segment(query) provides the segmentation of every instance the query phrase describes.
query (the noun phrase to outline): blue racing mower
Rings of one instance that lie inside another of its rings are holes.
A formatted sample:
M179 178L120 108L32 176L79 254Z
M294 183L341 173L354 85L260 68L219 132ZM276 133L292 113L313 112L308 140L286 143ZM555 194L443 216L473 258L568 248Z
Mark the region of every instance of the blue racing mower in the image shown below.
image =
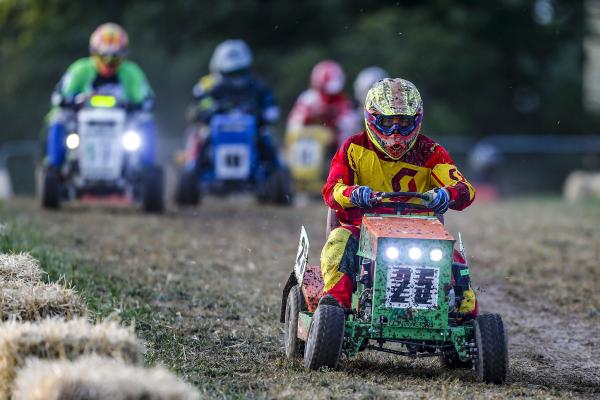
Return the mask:
M238 112L218 114L211 118L208 135L197 151L198 155L190 162L186 163L180 175L175 200L178 205L197 205L205 193L221 195L246 191L255 193L257 200L262 203L290 204L293 197L290 173L280 160L268 136L261 134L256 117L250 114Z

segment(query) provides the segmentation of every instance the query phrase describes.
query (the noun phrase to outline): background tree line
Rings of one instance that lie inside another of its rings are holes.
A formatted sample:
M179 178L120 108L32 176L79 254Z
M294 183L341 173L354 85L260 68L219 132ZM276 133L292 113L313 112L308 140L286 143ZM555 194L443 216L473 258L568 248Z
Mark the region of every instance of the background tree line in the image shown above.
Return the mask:
M412 80L421 89L425 103L425 131L438 134L482 135L496 133L583 133L586 129L582 107L583 11L582 1L558 0L437 0L429 1L327 0L286 1L272 0L221 0L217 1L173 0L107 0L100 2L61 0L0 0L0 140L38 137L49 103L50 93L63 72L72 61L87 54L88 39L95 26L107 21L119 22L129 31L132 58L143 67L156 93L156 112L161 135L180 136L185 126L184 110L190 99L191 87L207 70L208 60L216 44L228 38L244 38L254 50L256 72L271 85L282 107L284 120L295 98L307 85L311 67L321 59L332 58L342 63L348 76L348 91L357 72L368 65L379 65L394 75Z

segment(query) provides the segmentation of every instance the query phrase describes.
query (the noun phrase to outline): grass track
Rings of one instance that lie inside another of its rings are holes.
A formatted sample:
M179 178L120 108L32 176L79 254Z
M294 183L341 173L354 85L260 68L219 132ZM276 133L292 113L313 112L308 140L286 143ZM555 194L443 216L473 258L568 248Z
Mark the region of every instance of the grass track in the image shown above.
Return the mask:
M574 208L552 201L539 204L530 200L508 202L490 206L475 206L463 213L452 213L448 217L450 229L463 232L482 309L501 312L508 327L512 365L509 384L502 387L475 383L467 372L446 371L434 360L410 360L366 352L353 360L343 360L340 371L304 372L300 362L288 362L282 358L281 329L278 319L281 286L291 267L301 223L309 229L312 261L317 259L323 239L324 209L319 203L294 209L257 207L253 203L210 200L195 211L172 212L164 216L146 216L130 209L71 206L59 213L41 212L31 200L19 199L3 205L0 216L9 224L0 240L2 250L32 251L54 281L63 275L85 295L92 311L101 317L117 312L126 323L134 322L141 337L149 343L148 362L160 362L177 371L209 397L226 398L481 398L525 397L552 398L600 396L600 340L596 332L600 319L600 206L592 204Z

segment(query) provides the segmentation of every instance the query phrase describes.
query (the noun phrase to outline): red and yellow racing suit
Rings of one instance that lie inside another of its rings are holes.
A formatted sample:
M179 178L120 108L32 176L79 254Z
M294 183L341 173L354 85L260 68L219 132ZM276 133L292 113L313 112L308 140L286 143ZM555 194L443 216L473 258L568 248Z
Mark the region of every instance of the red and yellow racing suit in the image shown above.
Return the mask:
M321 269L324 281L324 292L333 295L343 307L350 307L352 288L352 278L356 272L354 262L358 244L358 238L362 217L366 211L355 206L350 200L351 192L358 186L369 186L375 192L410 191L415 192L424 192L436 188L444 188L448 190L452 204L450 208L461 211L474 201L475 189L458 170L448 152L440 145L431 139L421 134L411 149L399 160L391 159L373 145L366 132L362 132L347 139L332 159L329 176L323 190L324 199L327 205L335 211L342 226L331 231L321 254ZM370 213L394 213L391 207L380 206L367 211ZM417 198L410 202L421 202Z

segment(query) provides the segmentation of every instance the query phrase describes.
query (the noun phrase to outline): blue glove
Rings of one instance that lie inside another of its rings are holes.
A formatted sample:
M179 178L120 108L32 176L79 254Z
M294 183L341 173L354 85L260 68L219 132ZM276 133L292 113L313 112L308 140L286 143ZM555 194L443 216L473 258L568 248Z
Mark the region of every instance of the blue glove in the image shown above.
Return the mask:
M428 195L430 200L424 202L424 205L429 208L437 214L443 214L449 209L450 198L447 190L443 188L437 188L424 193Z
M357 186L352 192L350 196L350 201L357 206L361 208L371 208L371 201L372 189L367 186Z

